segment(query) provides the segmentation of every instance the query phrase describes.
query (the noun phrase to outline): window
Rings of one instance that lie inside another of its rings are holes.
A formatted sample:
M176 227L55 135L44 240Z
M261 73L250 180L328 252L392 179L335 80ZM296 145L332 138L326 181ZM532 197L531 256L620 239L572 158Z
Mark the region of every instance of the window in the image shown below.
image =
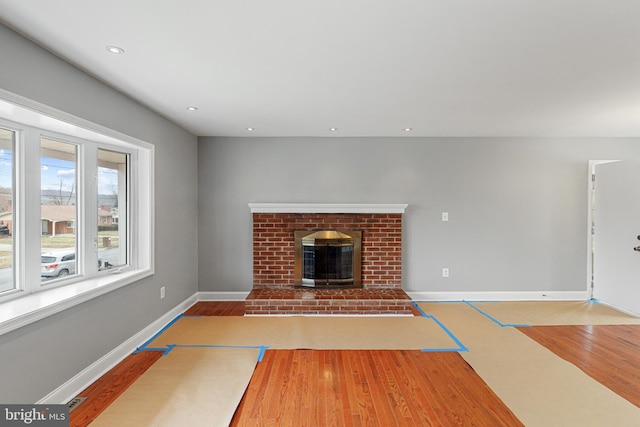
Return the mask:
M129 156L124 153L107 150L98 149L98 175L97 182L99 219L98 224L98 252L99 260L98 264L100 269L107 269L124 266L127 262L127 235L126 222L120 223L112 217L121 210L126 218L127 204L127 181Z
M0 128L0 294L13 290L15 286L14 279L14 257L12 233L13 223L13 213L12 213L14 186L14 146L15 134L12 130Z
M41 253L50 255L62 252L63 254L75 254L77 247L77 238L76 229L68 226L77 219L77 146L71 143L58 141L47 138L41 138L40 159L40 202L42 233L41 242ZM65 278L76 274L75 256L71 259L66 255L62 260L64 265L48 264L42 261L41 281L48 284L52 279Z
M153 145L65 114L0 90L0 334L133 282L153 273ZM46 292L45 299L38 296Z

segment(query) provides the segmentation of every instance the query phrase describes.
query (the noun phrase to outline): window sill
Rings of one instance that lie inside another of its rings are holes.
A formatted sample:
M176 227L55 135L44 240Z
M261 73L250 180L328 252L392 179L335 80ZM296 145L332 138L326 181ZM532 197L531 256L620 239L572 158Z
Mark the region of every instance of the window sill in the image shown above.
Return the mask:
M0 335L4 334L97 297L154 274L151 270L135 270L116 274L109 274L68 285L15 298L0 304Z

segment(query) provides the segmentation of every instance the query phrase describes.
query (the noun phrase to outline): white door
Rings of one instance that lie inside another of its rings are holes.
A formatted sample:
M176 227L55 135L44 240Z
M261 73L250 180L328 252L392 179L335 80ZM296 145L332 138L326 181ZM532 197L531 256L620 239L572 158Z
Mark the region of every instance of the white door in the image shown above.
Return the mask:
M631 160L600 164L595 167L594 240L594 298L633 313L640 314L640 160Z

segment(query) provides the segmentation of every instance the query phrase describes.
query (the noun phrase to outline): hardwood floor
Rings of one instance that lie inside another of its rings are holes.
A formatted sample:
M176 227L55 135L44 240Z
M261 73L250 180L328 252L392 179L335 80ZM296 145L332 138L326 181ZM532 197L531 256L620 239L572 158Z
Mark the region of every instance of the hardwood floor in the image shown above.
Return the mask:
M456 425L515 426L523 425L507 407L457 353L429 353L417 351L347 350L267 350L262 361L257 367L243 399L230 426L451 426Z
M183 315L188 316L244 316L245 312L245 301L231 301L213 302L201 301L203 302L198 302L188 309Z
M257 367L249 386L232 422L233 426L280 425L327 425L348 426L371 425L499 425L516 426L521 424L458 353L429 353L416 351L342 350L322 351L308 350L267 350ZM578 366L594 378L640 408L640 326L559 326L518 328L523 332L561 357ZM86 426L106 408L162 355L157 351L144 351L130 356L80 394L87 398L70 413L71 426ZM244 314L244 302L200 302L188 310L184 315L240 316Z
M78 395L87 399L79 404L74 410L70 412L70 427L84 427L90 423L113 402L151 366L162 356L163 352L159 351L144 351L129 356L123 361Z
M523 328L517 328L522 332L550 350L560 357L572 363L596 380L640 408L640 325L600 325L598 326L546 326Z

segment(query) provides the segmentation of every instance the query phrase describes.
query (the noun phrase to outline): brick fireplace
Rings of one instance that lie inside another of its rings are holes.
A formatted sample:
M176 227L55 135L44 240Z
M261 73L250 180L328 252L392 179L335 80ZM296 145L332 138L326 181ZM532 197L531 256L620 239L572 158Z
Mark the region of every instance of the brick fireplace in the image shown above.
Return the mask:
M250 314L411 314L411 299L402 289L402 215L407 205L338 205L316 204L250 204L253 220L253 289L246 301L245 313ZM296 231L339 230L361 232L361 286L328 289L306 288L295 285L294 235Z

